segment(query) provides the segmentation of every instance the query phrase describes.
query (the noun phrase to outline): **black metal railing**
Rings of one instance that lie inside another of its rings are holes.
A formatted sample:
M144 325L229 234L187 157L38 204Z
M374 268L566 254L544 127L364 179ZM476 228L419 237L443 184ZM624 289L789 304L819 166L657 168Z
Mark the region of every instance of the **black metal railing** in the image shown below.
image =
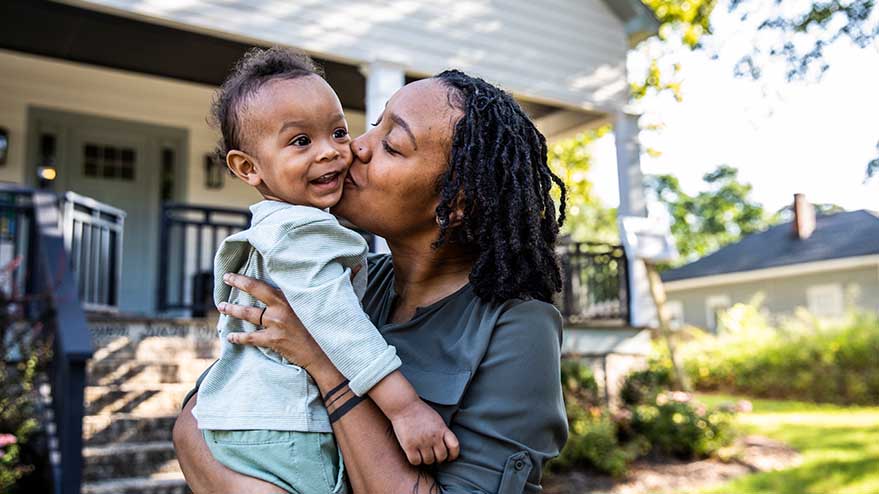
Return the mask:
M569 324L603 323L625 325L629 323L629 286L626 254L622 246L599 243L585 242L566 244L558 248L563 272L563 290L557 299L557 305Z
M78 293L85 309L89 311L114 312L118 307L118 294L121 276L123 232L126 212L72 192L66 192L61 199L61 220L65 245L73 264L73 269L77 279Z
M158 308L159 312L174 311L189 311L193 317L203 316L208 308L212 306L213 257L221 242L228 236L249 226L251 216L249 210L170 203L165 203L161 211L159 256L158 263Z
M19 274L8 277L5 288L12 298L23 306L25 316L43 328L41 335L52 339L52 361L46 372L51 403L50 424L45 428L49 436L50 458L55 492L63 494L79 494L82 477L82 428L87 362L93 354L93 348L83 309L79 297L79 289L65 245L58 195L5 184L0 185L0 260L13 264Z
M161 213L157 303L159 312L175 311L195 317L202 317L213 305L213 258L220 244L230 234L249 228L251 214L249 210L177 203L164 203ZM371 251L374 246L374 235L353 228L364 237Z

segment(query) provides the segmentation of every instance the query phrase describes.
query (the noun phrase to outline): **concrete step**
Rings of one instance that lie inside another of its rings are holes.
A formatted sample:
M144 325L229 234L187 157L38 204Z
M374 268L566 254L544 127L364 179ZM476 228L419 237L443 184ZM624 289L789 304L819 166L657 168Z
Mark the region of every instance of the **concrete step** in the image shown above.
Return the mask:
M81 494L191 494L181 473L173 473L157 474L146 477L124 478L84 483L81 490Z
M193 384L205 369L206 369L216 360L212 358L192 358L180 359L175 362L159 361L145 361L133 359L115 358L106 358L90 361L88 372L88 385L146 384L183 383Z
M98 361L108 359L134 359L146 362L176 363L193 358L215 358L219 353L219 341L214 324L205 320L146 319L111 319L92 319L88 322L96 350L94 360Z
M83 458L84 462L83 475L83 482L94 482L125 478L146 477L157 474L181 473L171 441L152 442L121 444L83 448Z
M129 384L101 386L86 386L85 391L85 415L94 415L130 414L144 416L174 415L179 412L184 396L193 387L190 382L180 384L159 384L151 385Z
M114 414L112 415L93 415L84 417L83 428L83 438L86 446L97 446L114 444L171 441L171 431L177 415L141 416L129 414Z

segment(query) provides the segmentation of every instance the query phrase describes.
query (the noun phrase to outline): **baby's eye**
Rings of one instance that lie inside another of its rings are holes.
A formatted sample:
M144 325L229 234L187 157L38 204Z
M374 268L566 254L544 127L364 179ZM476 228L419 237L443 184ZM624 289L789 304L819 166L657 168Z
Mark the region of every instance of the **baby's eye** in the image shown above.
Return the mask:
M347 129L343 128L339 128L333 131L333 137L337 139L342 139L348 136L348 132Z
M298 146L305 146L310 145L311 141L309 137L305 135L301 135L294 137L289 143Z

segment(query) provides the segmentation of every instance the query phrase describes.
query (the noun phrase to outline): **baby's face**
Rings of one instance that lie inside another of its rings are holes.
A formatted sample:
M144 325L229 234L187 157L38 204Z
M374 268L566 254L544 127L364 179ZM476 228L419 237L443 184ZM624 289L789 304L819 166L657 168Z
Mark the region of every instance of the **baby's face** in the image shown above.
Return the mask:
M344 180L352 161L347 124L337 95L323 79L314 75L289 80L277 80L267 83L246 104L241 116L252 130L245 138L252 146L256 170L262 182L261 192L268 197L294 204L323 208L334 206L341 198Z

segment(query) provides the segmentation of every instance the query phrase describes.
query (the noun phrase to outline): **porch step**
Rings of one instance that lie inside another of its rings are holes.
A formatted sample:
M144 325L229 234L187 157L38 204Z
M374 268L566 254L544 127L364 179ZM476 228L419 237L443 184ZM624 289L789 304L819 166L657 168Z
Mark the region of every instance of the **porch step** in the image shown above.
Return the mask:
M92 360L89 365L88 374L88 384L101 386L127 384L147 384L151 385L185 383L194 384L203 371L208 368L215 359L209 358L165 359L159 361L150 361L128 358L105 358L100 360Z
M83 437L86 446L97 446L128 443L139 443L161 441L171 441L172 429L177 415L142 416L129 414L114 414L112 415L93 415L84 417L83 432Z
M184 397L192 387L192 383L174 384L161 384L157 383L153 385L128 384L101 386L86 386L85 391L85 415L94 415L127 414L148 416L171 415L178 413Z
M173 472L172 473L156 474L146 477L124 478L84 483L81 490L81 494L191 494L181 473Z
M168 441L151 442L109 445L110 446L87 447L83 449L83 458L84 462L83 477L84 482L102 481L113 478L126 478L147 477L154 474L181 473L175 454L172 443Z
M209 359L219 355L220 343L216 332L215 325L201 320L170 320L150 319L122 320L89 320L89 326L96 351L93 357L95 361L110 359L134 359L145 362L155 362L176 363L195 358Z

